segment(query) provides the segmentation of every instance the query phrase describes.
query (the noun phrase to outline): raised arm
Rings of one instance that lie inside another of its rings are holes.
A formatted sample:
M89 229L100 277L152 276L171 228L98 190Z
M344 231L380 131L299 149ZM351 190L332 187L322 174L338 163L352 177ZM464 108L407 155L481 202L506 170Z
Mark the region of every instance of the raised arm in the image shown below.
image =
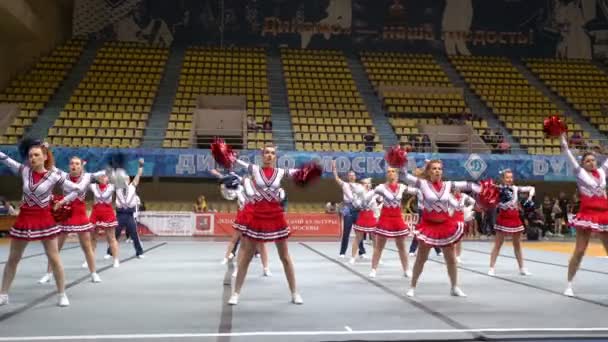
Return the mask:
M562 151L562 153L566 154L567 159L575 171L577 171L580 169L580 165L570 149L569 148L567 140L566 133L562 133L560 137L560 143Z
M18 173L22 170L24 166L20 163L14 160L4 153L0 151L0 163L4 164L6 166L13 172L17 174Z
M242 160L237 158L236 161L237 164L249 170L251 164Z
M108 172L105 170L99 170L101 171L93 172L91 173L91 177L95 179L96 179L104 175L107 175Z
M481 188L479 184L473 182L463 181L453 181L452 184L454 188L459 190L462 191L473 192L477 194L479 194L481 190Z
M465 207L471 209L469 210L473 210L476 204L476 203L475 199L468 195L464 194L462 194L464 197L464 205Z
M138 171L132 182L132 184L136 187L138 186L140 179L143 173L144 160L143 159L139 159L139 164Z
M338 174L336 165L336 161L334 160L332 160L332 170L334 177L335 181L337 182L339 186L342 186L344 182L341 180Z
M400 176L401 180L407 184L407 185L416 187L417 188L419 187L421 179L409 173L406 166L403 166L400 171Z

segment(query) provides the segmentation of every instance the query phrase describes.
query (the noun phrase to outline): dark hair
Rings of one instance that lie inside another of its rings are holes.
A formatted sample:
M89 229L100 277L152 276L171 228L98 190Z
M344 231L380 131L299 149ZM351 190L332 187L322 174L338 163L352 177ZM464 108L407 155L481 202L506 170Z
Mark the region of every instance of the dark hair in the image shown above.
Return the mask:
M595 153L590 151L588 151L584 153L583 154L581 158L581 163L584 162L585 158L589 156L590 156L590 155L595 157Z

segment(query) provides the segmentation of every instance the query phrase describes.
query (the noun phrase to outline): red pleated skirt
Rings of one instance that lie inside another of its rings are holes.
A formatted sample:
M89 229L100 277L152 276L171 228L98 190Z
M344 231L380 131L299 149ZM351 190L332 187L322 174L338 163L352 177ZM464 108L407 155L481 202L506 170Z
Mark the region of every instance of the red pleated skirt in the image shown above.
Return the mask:
M404 220L401 208L397 207L382 207L380 215L376 229L375 228L374 233L383 236L387 238L392 238L406 236L410 234L410 229Z
M376 227L378 222L374 215L374 211L370 209L365 209L360 211L357 219L355 223L352 227L357 231L367 233L374 233Z
M423 241L428 245L435 247L443 247L451 245L458 242L462 237L464 233L464 218L458 222L454 216L450 217L448 213L435 213L429 214L426 210L423 214L417 227L416 238Z
M503 210L501 208L498 212L494 229L503 233L508 234L516 234L520 233L525 229L521 220L519 210L515 209L511 209Z
M252 204L251 211L251 218L245 229L241 230L243 235L256 241L267 242L283 240L289 237L290 231L285 218L283 209L279 202L261 200Z
M116 215L114 210L111 204L99 203L94 205L90 217L89 221L97 228L105 229L114 228L118 226Z
M243 208L237 211L237 215L233 224L233 228L240 231L243 231L247 229L247 227L251 221L253 211L253 207L252 203L246 203Z
M31 207L24 204L20 207L20 211L15 222L9 231L9 236L14 239L30 241L43 240L52 239L62 231L55 221L51 213L51 207L41 207L35 206Z
M589 230L595 232L608 232L608 199L601 197L590 197L580 195L580 207L579 211L569 223L573 227L578 230Z
M78 199L71 203L72 210L71 215L66 221L60 223L61 231L68 233L80 233L87 232L93 229L95 227L91 223L86 213L86 204Z

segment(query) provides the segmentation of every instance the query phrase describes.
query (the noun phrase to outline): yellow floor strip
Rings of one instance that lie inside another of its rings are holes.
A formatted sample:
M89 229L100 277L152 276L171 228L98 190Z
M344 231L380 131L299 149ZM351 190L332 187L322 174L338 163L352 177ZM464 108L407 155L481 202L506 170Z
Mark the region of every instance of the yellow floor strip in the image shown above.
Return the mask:
M575 245L575 241L555 242L544 241L544 242L524 243L523 245L525 249L529 249L563 253L568 254L572 254ZM608 255L607 254L601 242L590 242L585 255L599 257ZM510 243L507 244L511 245Z

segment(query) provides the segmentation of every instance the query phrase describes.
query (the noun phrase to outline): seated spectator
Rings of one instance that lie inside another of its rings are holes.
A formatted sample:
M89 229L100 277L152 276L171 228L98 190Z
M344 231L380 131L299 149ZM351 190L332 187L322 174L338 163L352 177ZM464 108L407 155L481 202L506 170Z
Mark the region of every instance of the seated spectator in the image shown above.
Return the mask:
M266 118L263 123L262 125L264 132L272 132L273 125L272 124L272 120L271 122L270 118Z
M208 209L206 201L205 196L202 195L198 197L193 207L193 211L197 213L208 212Z
M498 145L498 152L501 154L509 154L511 146L510 145L506 140L504 137L502 137L500 142Z
M247 126L248 130L257 131L261 128L260 127L257 123L253 117L249 116L247 119Z
M423 151L427 153L432 152L432 145L430 137L426 134L425 134L423 135L422 136L421 143Z
M569 144L575 148L578 149L583 149L584 147L584 143L582 135L579 133L581 132L575 131L570 138L570 140Z
M373 152L375 145L375 135L371 127L367 127L367 132L363 137L365 147L365 151L368 152Z
M419 141L419 137L416 135L413 134L409 136L409 144L411 145L412 149L412 151L419 151L420 145Z
M337 204L334 202L328 202L326 205L325 212L329 214L336 213L338 212Z

